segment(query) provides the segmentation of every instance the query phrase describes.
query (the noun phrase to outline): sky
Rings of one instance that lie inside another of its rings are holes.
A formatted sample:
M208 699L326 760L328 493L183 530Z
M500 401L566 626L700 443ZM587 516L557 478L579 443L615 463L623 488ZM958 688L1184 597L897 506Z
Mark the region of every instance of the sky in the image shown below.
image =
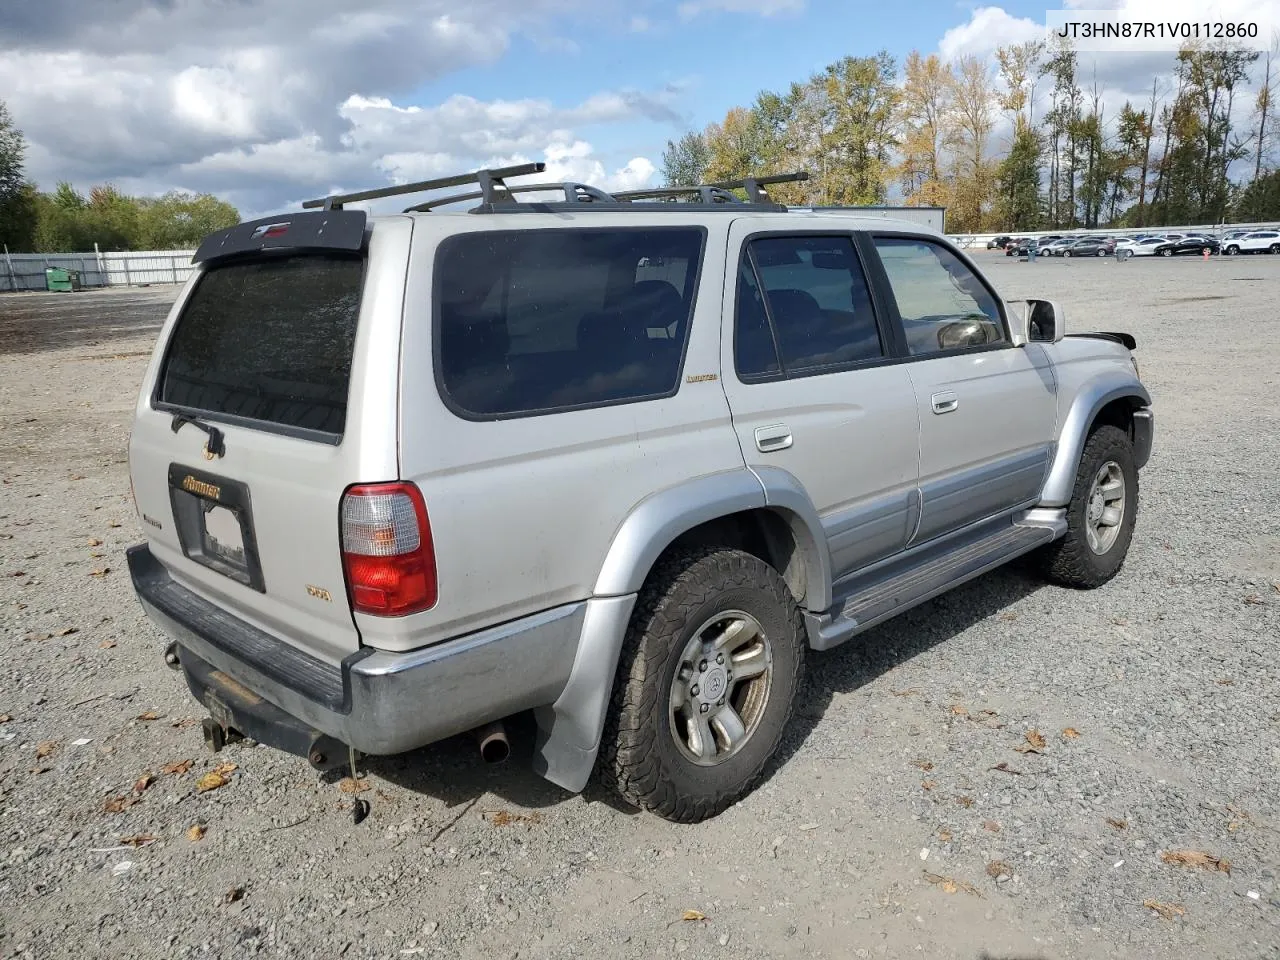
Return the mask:
M997 45L1044 35L1046 2L969 3L946 0L493 0L49 0L5 2L0 3L0 94L28 141L27 174L46 190L66 179L82 189L106 181L131 194L154 195L173 189L216 193L250 217L296 207L303 199L514 162L543 159L554 179L577 179L613 190L658 183L665 143L749 103L761 89L784 89L845 55L929 53L991 57ZM1210 12L1280 25L1280 0L1050 0L1052 7L1121 7L1135 18L1203 20ZM1126 97L1145 99L1153 79L1171 70L1173 54L1124 52L1081 57L1086 86L1096 73L1112 115Z

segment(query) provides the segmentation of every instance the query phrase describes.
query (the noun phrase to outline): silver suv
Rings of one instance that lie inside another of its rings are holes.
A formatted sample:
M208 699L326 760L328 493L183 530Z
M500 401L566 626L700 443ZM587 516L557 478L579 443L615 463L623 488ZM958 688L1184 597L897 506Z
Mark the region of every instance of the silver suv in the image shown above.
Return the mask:
M172 641L164 654L209 713L204 732L215 750L234 733L297 753L324 770L484 728L490 756L506 752L500 720L532 710L538 728L532 763L550 781L578 792L595 771L633 803L675 821L700 821L745 796L765 773L793 710L809 649L829 650L905 609L1032 551L1052 580L1072 587L1097 587L1119 571L1131 540L1154 423L1126 333L1065 334L1063 312L1048 300L1006 304L969 258L931 229L854 210L787 212L764 189L782 176L707 187L611 194L580 184L509 186L505 179L541 169L529 165L309 202L318 209L242 224L207 238L163 328L139 395L130 447L131 481L146 542L128 551L134 587L148 613ZM423 202L399 215L371 216L344 203L469 184L471 193ZM480 201L466 213L439 210L457 200Z

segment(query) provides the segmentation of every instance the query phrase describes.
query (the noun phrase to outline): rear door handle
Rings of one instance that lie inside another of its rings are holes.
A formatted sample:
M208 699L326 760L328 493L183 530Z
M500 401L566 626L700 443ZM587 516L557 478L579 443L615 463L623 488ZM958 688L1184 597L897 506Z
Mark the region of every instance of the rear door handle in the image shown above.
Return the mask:
M959 401L957 394L953 391L942 391L932 395L932 409L935 414L943 414L951 412L957 409Z
M777 424L758 428L754 432L757 449L761 452L772 452L786 449L792 446L793 440L791 432L785 424Z

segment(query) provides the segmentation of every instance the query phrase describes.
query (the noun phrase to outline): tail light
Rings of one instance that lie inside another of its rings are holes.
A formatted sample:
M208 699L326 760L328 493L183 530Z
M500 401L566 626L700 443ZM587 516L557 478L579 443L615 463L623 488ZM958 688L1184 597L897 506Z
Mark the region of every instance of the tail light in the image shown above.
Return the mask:
M398 482L352 486L342 497L340 513L343 562L353 611L381 616L402 616L431 608L437 602L437 574L432 537L424 500L415 484Z

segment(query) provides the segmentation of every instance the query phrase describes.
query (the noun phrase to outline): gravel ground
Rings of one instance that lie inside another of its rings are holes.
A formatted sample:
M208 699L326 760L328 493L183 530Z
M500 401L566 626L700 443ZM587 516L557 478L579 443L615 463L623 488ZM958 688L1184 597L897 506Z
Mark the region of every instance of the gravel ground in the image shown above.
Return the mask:
M1274 653L1280 629L1280 427L1274 398L1280 390L1280 259L1018 262L979 252L1006 296L1053 296L1067 307L1070 327L1132 331L1157 411L1156 453L1142 477L1142 509L1129 562L1117 580L1091 594L1046 587L1019 568L993 573L814 661L813 678L781 767L756 794L710 823L684 828L621 808L604 795L568 796L527 770L528 729L517 727L518 756L503 768L484 767L466 739L369 765L371 817L353 827L350 796L291 756L243 744L207 755L185 685L160 663L161 638L143 617L124 572L124 548L142 538L130 503L124 451L136 386L172 289L0 297L0 867L0 954L7 957L402 956L479 957L1090 957L1280 956L1280 673ZM1164 852L1203 851L1222 862L1201 867L1165 863ZM195 781L221 763L236 764L223 787L199 793ZM1045 739L1040 752L1014 752L1036 731Z

